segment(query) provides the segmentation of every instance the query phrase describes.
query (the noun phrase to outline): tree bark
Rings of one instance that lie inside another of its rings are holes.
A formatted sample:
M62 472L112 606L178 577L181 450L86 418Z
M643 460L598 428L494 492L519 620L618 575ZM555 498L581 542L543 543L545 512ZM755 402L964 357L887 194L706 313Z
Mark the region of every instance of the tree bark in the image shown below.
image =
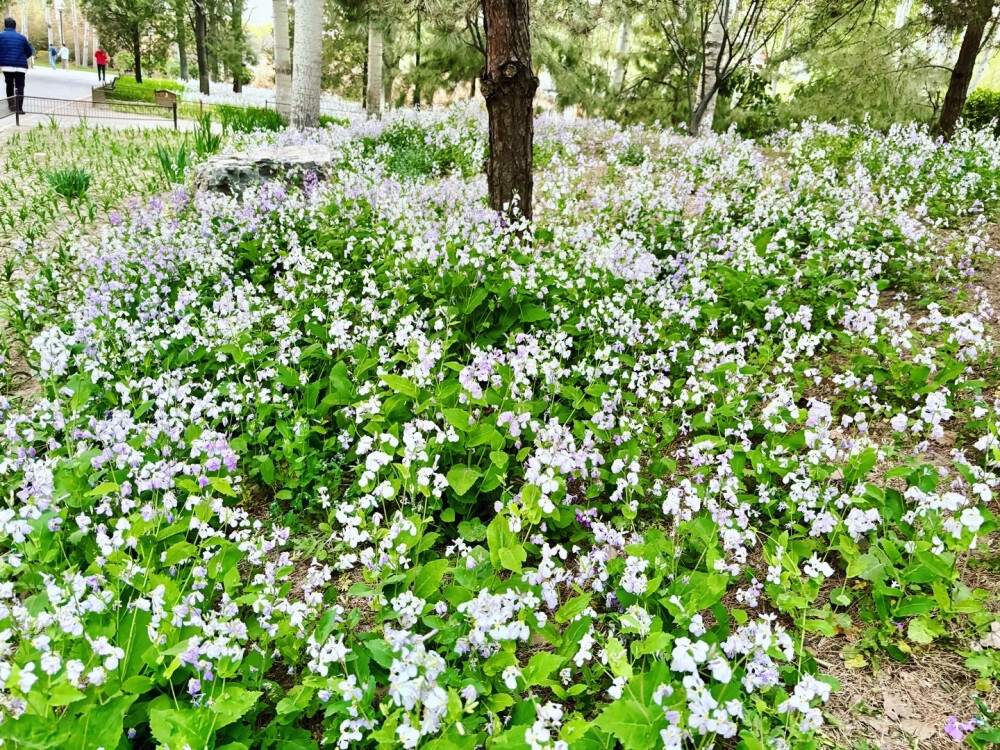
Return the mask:
M91 37L91 31L89 21L85 19L82 44L82 52L83 64L89 67L94 67L93 50L89 49Z
M721 61L728 17L729 0L719 0L713 11L706 33L704 43L704 55L701 80L701 94L698 106L692 114L690 129L691 135L698 135L703 123L711 132L713 123L719 85Z
M74 40L74 63L77 65L81 65L81 50L80 45L79 22L77 4L76 0L72 0L73 42Z
M178 0L175 7L176 17L176 40L178 49L178 53L180 73L180 78L186 81L189 76L187 53L187 42L186 33L187 27L185 21L183 4Z
M915 0L898 0L895 13L895 28L900 29L904 27L908 21Z
M54 39L53 35L52 16L51 9L47 1L44 4L44 19L47 30L48 44L51 49Z
M275 69L275 91L276 109L286 122L290 121L291 107L292 71L290 52L288 16L288 6L286 0L273 0L272 4L274 27Z
M977 58L989 16L986 12L975 13L967 26L956 64L953 69L938 126L939 132L949 139L953 136L967 97Z
M611 79L611 84L612 92L616 95L620 94L623 86L626 69L626 58L630 48L632 37L632 28L630 19L625 19L620 26L616 50L615 61Z
M324 0L297 0L295 22L295 31L292 86L292 124L298 129L318 126L322 69L322 44Z
M481 87L488 111L489 127L489 155L487 165L487 176L490 208L515 217L519 214L531 220L532 214L533 172L533 98L539 82L532 69L529 27L529 0L483 0L486 41L486 63L481 75Z
M421 42L422 42L421 33L421 9L419 4L416 11L416 41L415 54L414 77L414 88L413 101L415 109L420 109L421 105L420 77L421 73L420 68Z
M219 22L217 3L212 2L206 6L207 27L206 42L207 40L208 62L211 79L217 82L221 80L219 72L219 59L220 45Z
M232 67L233 93L241 93L242 89L244 44L242 15L243 11L243 0L232 0L232 43L234 48L232 56Z
M132 31L132 42L134 61L134 67L135 79L137 83L142 83L141 50L141 40L139 28L135 26Z
M368 38L368 77L366 99L367 112L369 116L381 116L384 93L383 84L383 38L381 32L369 21Z
M209 68L207 45L207 20L205 4L206 0L193 0L195 20L195 36L199 81L199 90L202 95L210 95Z

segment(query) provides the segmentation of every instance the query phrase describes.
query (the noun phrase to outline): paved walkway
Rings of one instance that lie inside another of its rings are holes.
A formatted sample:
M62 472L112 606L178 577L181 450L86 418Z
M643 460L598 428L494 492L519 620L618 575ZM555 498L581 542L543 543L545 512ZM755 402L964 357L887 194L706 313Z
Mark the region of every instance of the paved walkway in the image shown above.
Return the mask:
M78 99L90 99L92 87L98 84L96 70L92 73L61 69L53 70L47 65L38 64L26 74L25 95L35 97L78 100Z

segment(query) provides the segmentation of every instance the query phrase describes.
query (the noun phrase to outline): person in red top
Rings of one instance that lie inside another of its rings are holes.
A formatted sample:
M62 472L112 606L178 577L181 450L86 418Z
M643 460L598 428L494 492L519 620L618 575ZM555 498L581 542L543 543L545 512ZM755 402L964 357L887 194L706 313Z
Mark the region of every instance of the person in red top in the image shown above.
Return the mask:
M99 80L100 81L106 81L106 68L108 60L108 54L104 51L102 47L98 47L94 54Z

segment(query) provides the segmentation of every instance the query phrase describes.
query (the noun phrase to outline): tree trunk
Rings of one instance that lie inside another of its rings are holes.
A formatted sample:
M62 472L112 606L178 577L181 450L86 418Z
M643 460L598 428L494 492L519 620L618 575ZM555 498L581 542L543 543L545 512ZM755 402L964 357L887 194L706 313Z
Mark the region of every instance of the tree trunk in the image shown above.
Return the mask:
M324 15L324 0L297 0L295 20L295 32L292 86L292 124L298 129L318 126L322 69L322 39Z
M207 21L205 5L206 0L193 0L195 19L195 37L199 79L199 92L204 95L210 95L209 70L207 47Z
M274 26L275 70L275 91L276 109L286 122L290 122L291 105L292 73L289 38L288 7L286 0L273 0L272 5Z
M20 4L21 14L21 33L27 36L29 35L28 24L27 0L21 0Z
M180 79L187 81L189 75L187 53L187 43L186 32L187 28L184 15L184 4L178 0L176 4L176 38L178 50L179 68Z
M134 67L135 79L137 83L142 83L141 52L141 40L139 28L135 26L132 31L132 42L134 61Z
M89 46L91 38L91 31L89 21L85 19L84 22L84 26L82 46L82 52L83 64L89 67L94 67L93 50L89 50Z
M52 16L51 9L47 1L44 4L44 19L47 30L48 44L50 49L53 44L53 37Z
M241 93L242 89L244 44L242 15L243 11L243 0L232 0L232 42L234 49L232 57L232 67L233 93Z
M381 115L384 92L383 87L383 38L381 33L370 21L368 32L368 81L366 98L368 115L377 117Z
M910 13L914 4L914 0L898 0L896 8L895 21L895 28L900 29L904 27L908 21Z
M699 104L692 114L690 129L692 135L698 135L703 122L711 132L713 123L718 91L720 84L720 73L728 14L729 0L721 0L714 9L705 36Z
M487 165L487 176L490 208L514 216L520 214L530 220L532 215L533 167L533 99L539 82L532 69L529 27L529 0L483 0L486 37L486 63L481 75L481 87L487 105L489 124L489 155Z
M392 70L386 68L383 77L383 100L384 106L395 106L392 103L392 96L393 88L396 77L396 73Z
M957 61L953 69L938 126L939 132L949 139L953 136L966 100L976 61L989 16L988 12L979 12L974 15L967 26Z
M419 110L421 106L420 77L421 71L420 72L421 38L421 10L419 5L416 11L416 41L415 54L414 77L414 92L413 99L414 107Z
M79 29L79 20L76 0L72 0L72 14L73 30L74 52L74 63L77 65L81 65L81 53Z
M618 38L614 66L611 79L611 87L614 94L620 94L623 86L626 69L626 58L630 48L632 37L632 28L630 18L621 22Z
M219 58L220 46L219 23L217 4L213 2L207 5L207 38L208 62L211 79L217 82L221 80L219 69L220 62Z
M968 90L969 95L975 91L988 69L989 62L993 57L996 51L995 44L988 42L981 52L977 59L975 71Z

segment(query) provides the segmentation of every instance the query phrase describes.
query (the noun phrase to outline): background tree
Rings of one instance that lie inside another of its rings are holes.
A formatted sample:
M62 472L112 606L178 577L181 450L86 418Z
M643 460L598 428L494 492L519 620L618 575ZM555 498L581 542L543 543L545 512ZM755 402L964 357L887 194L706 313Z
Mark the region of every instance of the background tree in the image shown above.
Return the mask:
M322 40L324 25L324 0L297 0L295 10L295 29L292 86L292 124L297 128L316 127L319 123L319 115L322 69Z
M156 34L156 30L162 21L173 17L163 0L86 0L85 8L88 17L96 27L103 42L111 51L129 51L133 56L136 81L142 83L143 42Z
M938 125L940 132L950 138L954 133L968 95L969 89L975 70L976 60L985 42L991 37L996 25L994 14L1000 6L995 0L932 0L928 4L937 22L949 31L964 29L962 40L957 59L952 70ZM991 27L988 35L987 27Z
M532 66L529 9L529 0L483 0L483 17L486 40L486 60L481 76L481 85L489 117L489 156L487 166L487 177L490 207L498 211L519 212L528 219L532 218L533 169L533 98L539 83Z
M205 95L210 95L209 61L208 52L208 14L206 5L210 0L192 0L194 19L194 27L199 78L199 92Z
M188 14L189 4L188 0L173 0L176 26L175 37L178 51L179 73L179 77L183 80L187 80L189 76L188 62L187 57L187 44L189 19Z
M290 121L291 103L292 72L290 51L289 34L288 9L287 0L272 0L273 16L274 44L275 94L276 109L286 121Z

